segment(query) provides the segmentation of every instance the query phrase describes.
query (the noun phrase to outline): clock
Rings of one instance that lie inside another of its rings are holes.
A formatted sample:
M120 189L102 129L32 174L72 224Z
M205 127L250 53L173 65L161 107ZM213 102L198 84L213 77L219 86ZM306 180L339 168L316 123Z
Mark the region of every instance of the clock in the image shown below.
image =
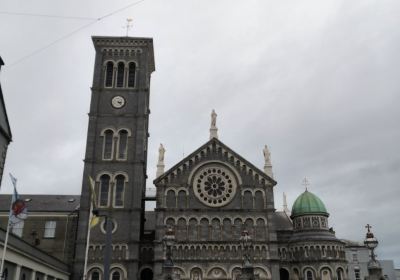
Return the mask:
M111 104L113 107L118 109L123 107L125 104L125 99L121 96L116 96L112 98L111 103Z

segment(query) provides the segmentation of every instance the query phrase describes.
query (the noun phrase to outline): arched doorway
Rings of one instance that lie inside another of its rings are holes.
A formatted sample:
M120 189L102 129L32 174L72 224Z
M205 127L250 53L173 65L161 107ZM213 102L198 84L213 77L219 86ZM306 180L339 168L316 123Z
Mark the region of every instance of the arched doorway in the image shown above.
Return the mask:
M146 268L142 270L140 275L140 279L143 280L153 280L153 272L150 268Z
M289 274L288 270L284 269L285 268L280 268L280 280L289 280Z

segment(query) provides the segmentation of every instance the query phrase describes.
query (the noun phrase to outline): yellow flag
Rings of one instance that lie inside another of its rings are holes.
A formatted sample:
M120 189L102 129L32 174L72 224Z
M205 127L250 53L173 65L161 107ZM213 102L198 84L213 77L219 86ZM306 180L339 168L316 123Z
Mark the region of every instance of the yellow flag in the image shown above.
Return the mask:
M93 215L92 215L90 223L90 227L92 228L96 226L99 222L100 221L100 217Z
M91 209L92 210L97 208L96 202L95 183L95 182L91 176L89 176L90 190ZM90 214L90 227L92 228L96 226L99 223L100 219L101 218L93 214L93 211L91 211Z
M96 200L95 183L95 182L91 176L89 176L90 189L90 193L91 201L93 208L97 209Z

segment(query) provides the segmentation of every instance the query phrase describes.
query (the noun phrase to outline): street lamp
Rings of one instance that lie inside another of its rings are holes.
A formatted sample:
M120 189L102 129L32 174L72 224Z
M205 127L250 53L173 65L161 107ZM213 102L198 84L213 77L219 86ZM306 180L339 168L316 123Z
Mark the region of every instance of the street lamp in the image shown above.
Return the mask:
M254 268L252 264L252 260L251 256L252 250L252 239L247 230L243 230L240 239L240 243L243 254L243 262L241 274L240 275L239 274L237 279L242 280L253 280L258 279L258 277L254 275Z
M110 266L111 262L112 246L112 233L114 225L113 224L111 216L109 210L104 214L100 215L98 209L93 209L92 212L93 215L99 217L103 217L104 219L105 230L106 236L105 240L104 261L104 273L103 271L104 276L103 279L105 280L109 280L110 278Z
M366 237L364 241L364 245L370 250L370 255L371 259L368 264L368 268L380 268L380 266L379 262L375 259L376 256L374 252L375 248L377 247L379 242L378 241L374 236L370 229L373 227L368 224L366 226L367 230Z
M166 280L172 280L173 269L174 265L172 258L172 251L171 249L175 242L175 234L174 230L170 227L168 227L162 241L163 241L164 248L165 252L165 257L163 267L164 274Z
M243 230L241 234L240 241L241 246L243 253L244 258L243 263L243 267L246 268L252 267L250 254L252 242L251 236L249 234L247 230Z

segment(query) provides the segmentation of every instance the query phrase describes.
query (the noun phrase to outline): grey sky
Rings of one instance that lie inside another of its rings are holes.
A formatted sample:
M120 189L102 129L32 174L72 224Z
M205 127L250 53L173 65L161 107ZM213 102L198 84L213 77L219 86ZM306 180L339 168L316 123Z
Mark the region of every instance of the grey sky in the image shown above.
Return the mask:
M167 169L207 140L211 108L217 111L220 140L261 168L263 163L262 150L264 143L270 146L274 173L278 184L275 189L276 208L281 209L283 190L287 193L290 206L304 188L300 183L306 175L312 185L308 188L323 200L331 214L330 222L339 238L362 240L365 233L364 225L369 222L380 242L378 258L395 259L396 267L400 267L400 246L398 239L400 228L400 131L399 127L400 81L399 76L400 54L400 2L395 0L321 1L277 1L147 0L122 12L104 19L43 51L11 67L15 61L84 25L86 21L0 15L0 54L6 64L1 73L1 80L14 140L9 148L5 174L12 172L19 180L20 193L78 194L81 186L94 56L90 35L124 36L125 19L132 16L134 27L129 35L154 37L156 70L152 77L150 129L149 176L148 187L154 177L158 146L161 141L166 148ZM5 0L0 2L0 11L91 17L97 18L132 2L125 0L47 1ZM9 179L4 175L1 193L12 191Z

